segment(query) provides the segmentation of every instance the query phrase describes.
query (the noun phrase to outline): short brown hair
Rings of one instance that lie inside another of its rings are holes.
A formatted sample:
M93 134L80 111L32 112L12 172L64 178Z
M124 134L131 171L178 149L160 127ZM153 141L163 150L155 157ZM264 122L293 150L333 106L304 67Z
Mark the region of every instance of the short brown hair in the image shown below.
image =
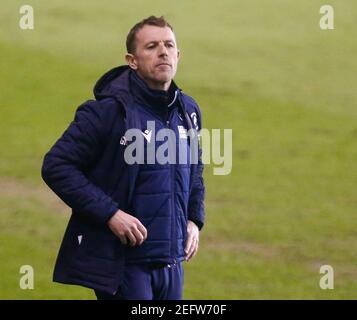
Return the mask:
M171 25L165 20L164 16L159 17L153 16L149 16L151 17L146 18L134 25L127 35L126 44L127 52L132 54L135 52L136 46L135 40L136 34L136 33L146 25L148 25L160 27L169 27L173 32L173 29Z

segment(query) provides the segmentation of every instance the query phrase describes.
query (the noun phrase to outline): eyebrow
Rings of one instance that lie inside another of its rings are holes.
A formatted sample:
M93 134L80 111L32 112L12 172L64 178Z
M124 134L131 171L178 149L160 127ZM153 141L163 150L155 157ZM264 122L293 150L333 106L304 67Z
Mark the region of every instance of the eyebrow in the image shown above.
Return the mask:
M153 40L148 42L144 45L147 46L151 44L156 44L160 42L161 42L161 40L157 41L155 40ZM170 43L175 44L174 40L170 40L172 39L168 40L164 40L164 42L165 44Z

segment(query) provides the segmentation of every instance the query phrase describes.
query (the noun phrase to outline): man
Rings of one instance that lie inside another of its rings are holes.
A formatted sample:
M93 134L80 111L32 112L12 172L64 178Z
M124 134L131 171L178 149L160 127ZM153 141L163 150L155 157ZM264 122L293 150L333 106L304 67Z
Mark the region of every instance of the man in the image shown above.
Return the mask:
M127 37L127 65L112 69L99 79L94 88L95 100L89 100L78 108L74 120L62 136L45 156L42 169L42 177L51 189L73 209L57 259L54 274L54 281L85 286L94 289L98 299L182 299L183 273L182 262L190 260L198 251L199 233L204 223L204 186L202 176L203 166L201 160L195 161L188 155L186 161L167 162L149 161L147 150L154 150L158 155L165 144L164 140L156 139L153 132L168 128L174 132L175 161L181 152L196 146L200 155L199 145L191 143L187 132L201 129L200 110L194 100L182 92L173 81L176 72L179 54L173 29L164 18L152 16L134 25ZM133 145L127 133L134 129L139 129L144 149L133 152L132 156L143 155L144 162L129 163L127 149Z

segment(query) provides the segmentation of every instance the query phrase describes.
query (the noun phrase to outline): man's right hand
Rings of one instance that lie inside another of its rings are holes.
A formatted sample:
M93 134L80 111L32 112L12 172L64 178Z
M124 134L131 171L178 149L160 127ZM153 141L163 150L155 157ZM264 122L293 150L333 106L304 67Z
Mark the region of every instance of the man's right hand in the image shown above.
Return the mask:
M124 245L129 243L132 246L140 246L147 237L147 231L143 224L136 218L132 215L128 214L121 210L118 210L111 218L108 222L108 225L111 230L120 240Z

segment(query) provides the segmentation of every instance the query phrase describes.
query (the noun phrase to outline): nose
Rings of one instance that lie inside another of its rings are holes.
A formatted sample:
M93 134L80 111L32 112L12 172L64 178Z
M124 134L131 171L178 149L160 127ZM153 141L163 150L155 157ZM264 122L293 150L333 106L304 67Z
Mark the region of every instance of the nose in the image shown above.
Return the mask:
M159 56L166 56L168 55L168 51L164 43L165 42L160 42L159 47Z

